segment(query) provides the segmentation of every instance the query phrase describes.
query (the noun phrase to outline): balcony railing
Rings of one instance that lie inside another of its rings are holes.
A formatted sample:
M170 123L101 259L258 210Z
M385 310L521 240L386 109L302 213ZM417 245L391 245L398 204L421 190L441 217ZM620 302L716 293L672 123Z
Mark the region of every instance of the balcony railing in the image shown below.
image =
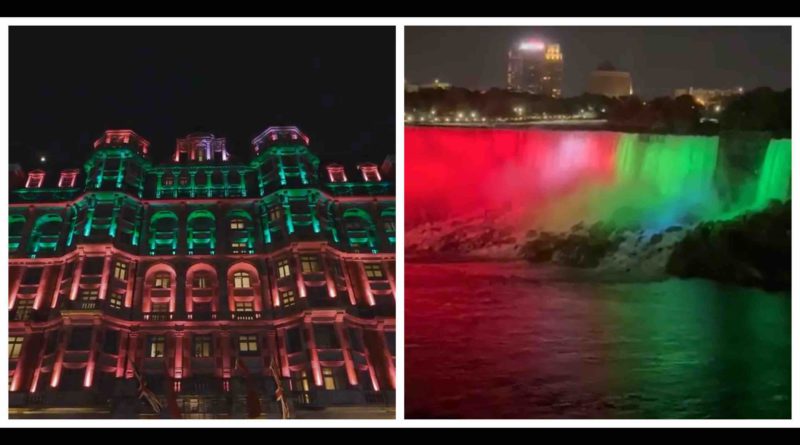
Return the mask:
M217 320L217 312L211 312L205 311L203 312L189 312L186 314L187 320L200 321L206 321Z
M78 303L78 308L82 310L95 310L99 308L99 303L95 300L79 300Z
M168 321L173 320L174 313L169 312L146 312L142 314L145 321Z
M253 320L257 320L262 318L261 312L249 311L240 311L236 312L231 312L231 319L241 321Z

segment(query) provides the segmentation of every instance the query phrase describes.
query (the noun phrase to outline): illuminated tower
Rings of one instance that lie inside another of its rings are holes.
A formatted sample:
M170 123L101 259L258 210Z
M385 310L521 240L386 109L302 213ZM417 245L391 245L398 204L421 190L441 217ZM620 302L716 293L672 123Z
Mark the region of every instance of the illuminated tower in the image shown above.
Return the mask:
M170 162L156 165L149 160L150 143L130 130L108 130L97 142L83 169L29 170L10 193L9 230L10 407L12 416L25 417L57 406L64 417L108 417L118 415L119 399L139 371L162 400L171 384L185 417L228 417L243 410L241 363L253 376L267 417L280 417L269 364L276 362L284 388L295 407L387 404L394 403L395 212L394 185L375 164L321 166L308 137L295 127L270 127L252 140L253 158L243 163L232 159L225 140L210 133L194 133L178 139ZM141 406L131 416L152 416Z
M510 90L527 92L556 98L562 96L563 70L563 55L560 49L560 45L556 43L549 43L533 40L526 40L511 48L508 55L507 85Z

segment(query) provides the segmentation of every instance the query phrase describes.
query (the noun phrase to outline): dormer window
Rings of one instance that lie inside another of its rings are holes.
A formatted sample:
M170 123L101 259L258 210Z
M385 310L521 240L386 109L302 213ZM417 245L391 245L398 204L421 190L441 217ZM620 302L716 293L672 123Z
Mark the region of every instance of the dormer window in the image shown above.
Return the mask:
M74 169L69 170L65 170L61 172L60 177L58 184L58 187L63 188L70 188L75 186L75 182L78 174L78 170Z
M381 177L377 165L370 163L365 163L358 166L359 170L361 170L364 181L369 182L381 182Z
M44 175L45 175L44 171L40 170L36 170L29 172L28 177L26 184L26 188L41 188L44 180Z
M344 169L341 165L336 164L332 164L327 167L329 178L331 182L338 183L347 182L347 178Z

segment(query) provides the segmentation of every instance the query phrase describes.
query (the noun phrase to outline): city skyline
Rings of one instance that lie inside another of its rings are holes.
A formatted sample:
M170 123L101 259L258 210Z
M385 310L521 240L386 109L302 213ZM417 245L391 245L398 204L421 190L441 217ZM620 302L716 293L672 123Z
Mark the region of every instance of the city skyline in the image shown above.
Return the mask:
M790 87L790 27L475 27L407 27L405 36L406 66L405 77L411 83L426 83L437 78L454 86L474 89L505 88L508 51L515 44L524 39L535 39L559 44L564 55L564 97L576 96L586 91L590 74L599 64L608 61L620 70L630 72L635 86L634 93L643 98L671 95L674 89L683 87L722 88L742 87L746 90L761 86L781 90ZM694 69L688 71L682 66L689 62Z

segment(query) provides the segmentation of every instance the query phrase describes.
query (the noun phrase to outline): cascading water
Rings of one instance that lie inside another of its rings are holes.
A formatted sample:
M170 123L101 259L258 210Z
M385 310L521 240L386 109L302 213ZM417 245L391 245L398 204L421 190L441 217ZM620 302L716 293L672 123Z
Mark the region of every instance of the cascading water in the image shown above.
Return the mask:
M770 141L762 166L760 170L755 202L755 207L762 207L772 200L778 200L785 201L789 199L790 195L791 167L791 141L783 139Z
M758 139L738 143L734 137L629 134L612 132L491 129L465 129L422 127L407 127L405 132L407 228L426 221L435 221L498 210L505 211L505 222L523 228L564 229L578 222L610 221L614 223L639 225L647 229L659 230L672 225L711 219L725 219L765 206L771 199L786 200L790 197L791 140Z

